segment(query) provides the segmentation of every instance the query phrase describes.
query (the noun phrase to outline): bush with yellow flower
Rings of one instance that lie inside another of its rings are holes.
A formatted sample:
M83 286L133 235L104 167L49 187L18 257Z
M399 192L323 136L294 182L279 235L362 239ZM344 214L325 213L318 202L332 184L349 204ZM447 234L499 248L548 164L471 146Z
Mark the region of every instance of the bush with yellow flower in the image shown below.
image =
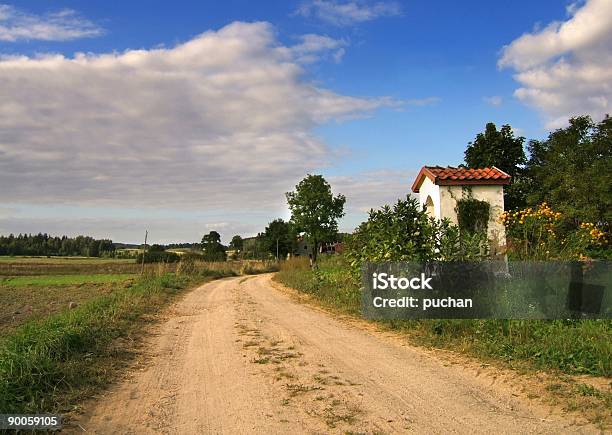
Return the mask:
M523 260L574 260L605 256L609 251L609 242L608 235L594 224L589 222L583 222L578 227L568 228L567 223L560 212L556 212L545 202L534 208L529 207L522 210L505 212L499 217L506 229L507 251L510 259Z

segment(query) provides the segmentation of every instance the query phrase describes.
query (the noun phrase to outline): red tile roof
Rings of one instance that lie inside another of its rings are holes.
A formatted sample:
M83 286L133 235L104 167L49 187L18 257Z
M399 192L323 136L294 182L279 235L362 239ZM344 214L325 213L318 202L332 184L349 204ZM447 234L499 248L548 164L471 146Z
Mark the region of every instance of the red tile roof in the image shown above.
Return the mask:
M435 185L498 185L509 184L511 176L496 167L472 168L429 166L423 166L418 174L412 187L413 192L418 193L420 186L426 177L430 179Z

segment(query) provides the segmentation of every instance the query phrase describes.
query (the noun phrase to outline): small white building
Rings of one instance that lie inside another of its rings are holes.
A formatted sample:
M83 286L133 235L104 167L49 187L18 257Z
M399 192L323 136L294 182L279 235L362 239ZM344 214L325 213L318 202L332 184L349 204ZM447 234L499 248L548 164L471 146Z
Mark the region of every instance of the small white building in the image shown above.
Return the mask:
M471 197L478 200L488 202L490 206L487 232L494 254L501 247L505 246L505 229L499 218L504 210L504 203L503 186L509 184L511 176L496 167L474 169L450 167L430 166L423 166L417 176L412 187L412 192L417 193L421 207L425 207L428 214L437 219L448 219L455 224L458 224L457 211L457 202L461 199Z

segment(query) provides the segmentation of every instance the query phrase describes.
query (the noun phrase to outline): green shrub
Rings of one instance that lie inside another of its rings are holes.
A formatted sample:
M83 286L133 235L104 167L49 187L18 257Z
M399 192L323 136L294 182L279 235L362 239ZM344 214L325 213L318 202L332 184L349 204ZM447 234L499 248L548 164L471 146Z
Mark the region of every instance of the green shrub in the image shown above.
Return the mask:
M458 200L456 208L459 230L463 233L473 234L482 232L486 233L490 214L490 204L486 201L482 201L469 197Z
M486 258L488 254L486 235L482 233L462 233L458 227L445 220L440 222L429 217L424 210L419 209L419 204L414 198L408 197L404 200L400 200L392 207L386 205L379 209L370 211L368 220L362 223L346 242L345 253L356 276L360 274L361 266L365 261L375 262L388 261L411 261L422 262L434 260L476 260Z
M593 223L583 222L578 225L574 224L569 225L562 213L553 211L545 202L534 209L528 208L512 212L506 212L501 215L500 220L505 225L508 245L508 254L511 259L522 260L576 260L589 258L611 258L609 235Z
M172 252L164 251L149 251L144 254L144 263L175 263L180 261L181 257L177 254ZM143 253L139 253L136 262L140 264L143 260Z

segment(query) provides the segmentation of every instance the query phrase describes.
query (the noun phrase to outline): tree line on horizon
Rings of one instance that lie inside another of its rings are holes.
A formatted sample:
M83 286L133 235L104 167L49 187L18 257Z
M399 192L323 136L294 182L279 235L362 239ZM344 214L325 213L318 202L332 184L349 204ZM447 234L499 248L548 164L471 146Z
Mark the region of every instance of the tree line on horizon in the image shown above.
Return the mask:
M0 255L64 256L83 256L90 257L113 256L115 252L115 247L112 241L107 239L95 239L91 237L81 235L76 237L60 236L51 236L45 233L39 233L34 235L30 234L20 234L16 236L12 234L5 236L0 236Z

